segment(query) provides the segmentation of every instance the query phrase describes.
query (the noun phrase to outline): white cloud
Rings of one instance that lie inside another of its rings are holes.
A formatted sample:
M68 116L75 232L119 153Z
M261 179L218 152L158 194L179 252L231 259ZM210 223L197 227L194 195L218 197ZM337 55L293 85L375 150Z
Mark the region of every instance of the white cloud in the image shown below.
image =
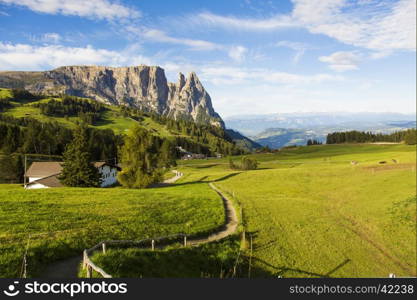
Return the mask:
M221 49L222 46L214 43L202 40L191 39L185 38L178 38L172 37L168 35L164 32L160 30L154 29L150 29L143 31L142 36L150 40L167 43L185 45L190 47L195 50L210 50Z
M52 33L45 33L41 35L29 35L30 42L31 41L37 43L43 43L48 44L53 43L51 44L56 44L63 40L62 36L57 33L56 33L50 32Z
M139 17L140 15L139 11L117 3L107 0L69 0L0 0L1 3L11 4L25 7L33 11L42 13L53 14L60 14L64 15L86 17L96 19L114 20L131 18L132 17Z
M292 13L294 20L305 27L313 33L318 33L327 35L344 43L379 51L391 49L410 50L415 50L416 46L416 0L402 0L395 2L359 2L355 3L342 0L325 0L321 1L301 0L293 0L294 4L294 9Z
M203 51L208 51L219 50L227 53L228 56L234 61L241 64L244 60L248 51L246 47L239 45L224 45L203 40L194 39L186 38L180 38L171 36L162 30L145 28L138 26L127 26L125 29L128 34L133 34L133 37L140 37L150 41L187 46L190 50Z
M34 46L25 44L12 44L0 42L0 70L40 70L49 69L61 66L70 65L102 65L117 66L145 64L152 64L149 58L137 54L137 47L132 47L120 52L113 51L102 49L96 49L90 46L84 47L68 47L57 45Z
M270 18L258 19L216 15L211 13L202 13L187 18L193 24L229 29L253 31L269 31L292 27L305 28L313 33L326 35L344 43L373 50L386 52L390 50L416 50L416 0L383 1L371 1L321 0L292 0L294 6L291 13L286 15L276 15Z
M267 30L273 30L285 27L291 27L296 26L290 16L280 15L272 18L266 19L239 18L231 16L222 16L205 12L207 13L201 13L189 19L194 23L199 23L205 25L227 28L227 29L248 30L260 31Z
M295 42L289 41L280 41L276 43L277 48L278 47L284 47L289 48L295 51L295 54L293 58L294 63L298 63L301 58L308 49L313 49L311 46L304 43Z
M242 46L232 46L229 51L228 54L230 58L239 63L243 62L245 58L247 51L248 51L247 48L246 48Z
M343 80L343 77L338 75L325 74L303 75L284 72L262 68L240 68L236 67L208 66L202 66L199 71L203 80L206 80L216 85L252 85L255 83L270 84L293 85L304 84L319 83L329 81L339 81Z
M351 70L356 70L358 69L358 65L360 61L361 60L360 55L355 52L343 51L338 51L340 52L335 52L328 56L322 56L318 58L322 62L328 63L330 68L333 70L340 72Z
M44 33L42 37L42 41L46 42L57 43L61 40L61 36L59 34L55 33Z

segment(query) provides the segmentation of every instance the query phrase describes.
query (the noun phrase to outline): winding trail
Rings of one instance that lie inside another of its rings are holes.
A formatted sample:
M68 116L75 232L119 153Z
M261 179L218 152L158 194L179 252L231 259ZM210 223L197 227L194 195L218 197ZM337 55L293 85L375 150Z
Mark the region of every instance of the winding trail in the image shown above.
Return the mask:
M220 240L236 232L238 224L238 219L236 211L231 200L226 197L213 183L209 183L210 188L211 188L222 198L225 211L225 224L223 225L214 232L207 237L203 238L190 238L187 243L193 246Z
M231 200L212 183L209 183L209 187L215 191L222 199L225 211L225 223L212 233L205 237L194 238L190 237L187 241L187 246L195 246L220 240L236 232L238 225L238 219L236 211ZM40 277L45 278L78 278L78 268L83 260L82 255L78 256L72 257L67 259L58 261L47 266L46 268ZM178 180L183 176L183 173L174 170L175 176L164 181L160 186L164 186L172 184Z
M176 174L175 175L175 176L166 180L164 180L163 184L170 184L174 183L178 180L183 176L183 173L180 172L176 170L171 171Z

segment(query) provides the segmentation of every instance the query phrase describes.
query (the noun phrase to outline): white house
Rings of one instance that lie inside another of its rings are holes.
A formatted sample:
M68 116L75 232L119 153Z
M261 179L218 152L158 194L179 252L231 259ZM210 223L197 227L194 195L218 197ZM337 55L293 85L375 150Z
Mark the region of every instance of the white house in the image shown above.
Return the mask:
M34 162L27 171L25 176L27 177L28 181L25 187L27 189L52 188L55 187L63 187L63 184L59 181L58 177L62 171L62 162ZM102 182L100 187L106 187L115 184L117 181L117 173L120 169L120 167L104 162L95 162L94 165L99 171L101 175Z

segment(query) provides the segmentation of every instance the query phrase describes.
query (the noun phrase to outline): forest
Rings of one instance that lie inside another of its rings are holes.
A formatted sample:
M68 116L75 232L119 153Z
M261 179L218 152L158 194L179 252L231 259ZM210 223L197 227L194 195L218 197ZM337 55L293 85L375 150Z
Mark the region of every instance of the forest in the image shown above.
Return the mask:
M355 143L359 143L382 142L390 142L397 143L404 142L407 144L412 145L416 144L416 129L407 129L409 130L399 131L389 134L366 132L357 131L337 132L331 133L327 135L326 142L328 144Z

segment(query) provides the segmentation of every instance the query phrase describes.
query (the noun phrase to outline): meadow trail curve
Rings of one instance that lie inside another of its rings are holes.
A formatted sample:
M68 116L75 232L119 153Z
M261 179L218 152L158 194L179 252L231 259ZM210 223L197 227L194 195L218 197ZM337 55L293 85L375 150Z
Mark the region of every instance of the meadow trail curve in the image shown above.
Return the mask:
M211 188L222 198L225 211L225 217L226 221L224 225L222 226L216 231L211 234L205 238L190 238L187 243L190 245L195 246L202 244L220 240L236 232L238 224L238 219L236 211L231 200L220 191L213 183L209 183L210 188Z
M175 175L175 176L166 180L164 180L163 184L170 184L174 183L178 180L183 176L183 173L180 172L176 170L171 171L176 174Z
M187 246L197 246L203 244L220 240L235 233L239 223L236 211L231 200L212 183L209 183L210 188L214 190L222 199L225 211L225 223L215 231L206 237L192 238L191 236L187 241ZM82 261L82 255L77 256L55 262L47 266L45 270L42 273L40 277L45 278L74 278L78 277L78 268ZM175 171L176 176L163 182L166 184L172 184L183 176L183 173Z

